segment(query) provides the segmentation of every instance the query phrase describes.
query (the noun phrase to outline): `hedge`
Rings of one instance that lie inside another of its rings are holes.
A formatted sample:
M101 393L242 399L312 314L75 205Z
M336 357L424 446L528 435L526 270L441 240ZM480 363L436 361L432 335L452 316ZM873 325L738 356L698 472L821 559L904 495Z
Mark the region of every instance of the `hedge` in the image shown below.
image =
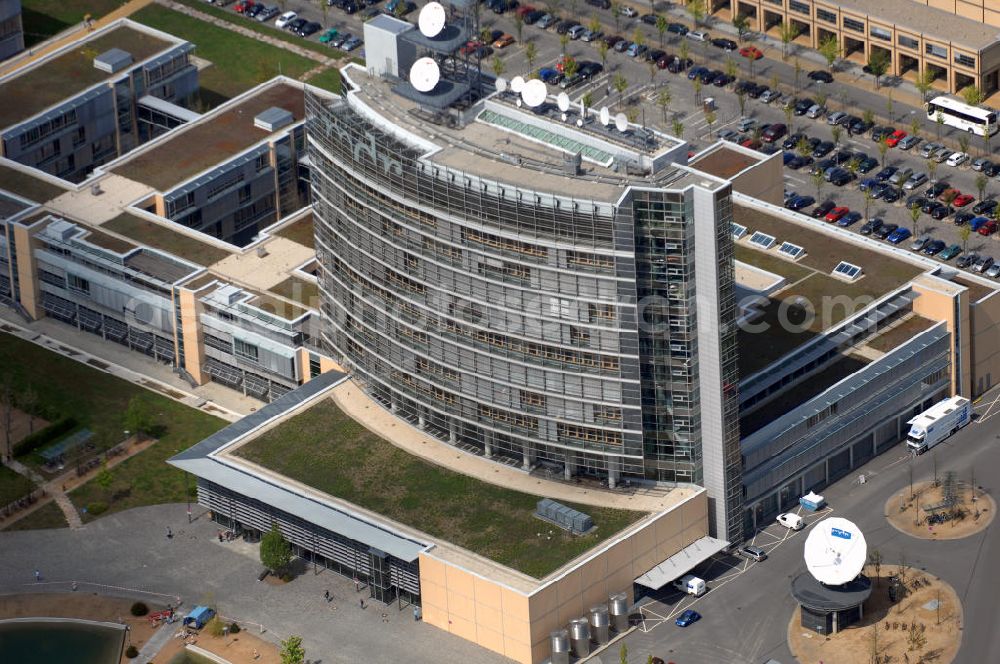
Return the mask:
M13 446L13 452L15 457L32 452L41 447L58 439L78 426L77 420L72 417L65 417L54 422L42 429L28 436Z

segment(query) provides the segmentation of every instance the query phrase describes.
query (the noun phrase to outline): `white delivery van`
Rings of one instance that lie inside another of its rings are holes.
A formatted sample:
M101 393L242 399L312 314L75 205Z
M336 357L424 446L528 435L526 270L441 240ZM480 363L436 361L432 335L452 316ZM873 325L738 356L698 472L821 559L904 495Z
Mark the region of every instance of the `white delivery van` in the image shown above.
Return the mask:
M699 596L705 594L707 587L705 581L692 575L687 575L673 582L674 587L678 590L690 595Z
M777 522L785 527L795 531L801 530L804 526L804 521L801 516L793 513L783 513L778 515Z
M943 400L907 422L911 427L907 437L907 448L915 454L921 454L939 443L971 421L971 404L969 399L957 396Z

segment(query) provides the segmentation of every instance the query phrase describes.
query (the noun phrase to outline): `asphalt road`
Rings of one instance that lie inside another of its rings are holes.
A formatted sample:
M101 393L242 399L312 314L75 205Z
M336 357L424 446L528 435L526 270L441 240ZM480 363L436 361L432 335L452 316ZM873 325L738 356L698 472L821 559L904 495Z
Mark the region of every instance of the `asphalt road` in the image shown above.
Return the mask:
M632 654L644 659L648 653L681 664L760 664L771 657L782 663L795 662L786 644L787 627L796 604L788 592L791 578L806 570L801 551L810 527L825 516L842 516L855 522L865 534L869 550L878 549L887 563L896 563L903 555L911 565L939 576L954 587L963 604L962 644L956 660L958 664L996 661L1000 646L1000 632L996 628L996 609L1000 578L989 565L1000 557L1000 530L995 522L983 533L955 541L925 541L906 536L887 523L883 510L887 499L909 483L911 462L914 482L933 478L935 455L939 474L952 469L966 482L974 480L994 497L1000 488L1000 417L1000 403L991 409L992 395L976 407L981 418L936 447L936 455L928 453L911 461L903 445L897 446L822 492L829 504L828 511L807 517L809 525L797 534L775 525L757 535L755 542L769 552L769 558L760 563L731 559L711 561L694 572L708 581L710 591L701 598L687 598L674 591L644 608L645 625L624 639ZM677 613L692 606L704 616L701 621L685 629L672 624ZM590 661L617 662L617 646L613 653L601 654ZM859 485L858 474L865 473L867 482Z

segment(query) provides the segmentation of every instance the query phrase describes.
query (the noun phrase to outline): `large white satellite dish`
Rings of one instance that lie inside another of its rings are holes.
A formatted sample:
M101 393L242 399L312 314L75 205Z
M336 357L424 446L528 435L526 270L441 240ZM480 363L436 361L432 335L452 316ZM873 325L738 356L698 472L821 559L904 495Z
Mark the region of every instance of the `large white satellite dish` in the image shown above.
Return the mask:
M515 93L520 93L525 85L525 79L521 76L515 76L510 82L510 89Z
M431 1L421 11L418 18L418 26L421 33L428 38L436 37L444 27L446 19L446 12L444 8L440 3Z
M541 105L545 100L547 96L547 89L545 83L538 79L532 79L526 82L521 92L521 96L527 106L535 108Z
M558 109L564 113L569 110L570 104L570 100L568 94L562 91L557 98Z
M607 126L610 122L610 113L607 107L601 107L599 114L599 118L602 125Z
M429 92L436 86L440 79L440 71L436 62L431 57L424 57L415 61L410 69L409 78L410 82L417 91L422 92Z
M615 125L618 131L624 133L628 128L628 121L627 116L623 113L618 113L615 117Z
M853 581L862 571L867 559L867 546L864 536L854 523L841 517L832 517L823 520L814 526L804 545L804 556L807 568L816 580L826 585L837 586Z
M498 77L495 81L495 85L497 92L502 93L508 89L508 80L502 77Z

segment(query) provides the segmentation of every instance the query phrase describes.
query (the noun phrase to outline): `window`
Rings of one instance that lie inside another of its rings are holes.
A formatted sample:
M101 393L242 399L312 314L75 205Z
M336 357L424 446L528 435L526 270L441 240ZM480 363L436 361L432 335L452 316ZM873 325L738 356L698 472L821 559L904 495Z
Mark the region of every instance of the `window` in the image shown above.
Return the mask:
M838 403L833 403L821 411L809 417L807 421L807 427L811 428L829 417L836 414L838 409Z
M843 19L843 27L846 29L863 34L865 31L864 22L859 20L845 17Z
M90 294L90 288L89 281L73 274L68 274L68 289L87 294Z
M891 42L892 38L891 31L884 28L872 26L870 29L870 35L873 37L884 41Z
M232 354L232 344L228 341L210 334L204 333L203 338L204 344L209 347L224 352L228 354Z
M578 441L582 441L604 445L615 446L622 446L622 436L621 432L611 431L606 431L599 429L559 423L557 426L557 434L559 439L563 440Z
M66 285L64 278L57 274L41 269L38 270L39 278L41 281L64 289Z
M588 304L588 315L590 322L597 322L602 320L607 321L615 321L615 316L614 305L608 304Z
M961 53L955 53L954 60L957 64L971 68L974 68L976 63L975 59L971 56Z
M930 374L923 379L922 380L923 385L931 386L937 383L947 376L947 369L942 368Z
M321 374L321 362L319 356L310 352L309 357L309 374L310 378L315 378Z
M86 132L84 127L79 127L76 131L73 138L73 147L78 147L86 142Z
M945 47L929 43L925 44L925 53L943 59L947 59L947 48Z
M234 354L238 357L255 362L259 361L259 350L257 346L248 343L239 339L234 339Z
M789 5L790 10L807 16L811 15L811 8L808 4L801 2L797 0L790 0Z
M622 413L621 408L617 407L600 405L595 405L594 410L594 420L598 423L613 424L622 422Z
M547 399L545 395L520 389L520 401L521 407L527 410L542 411L546 408L547 403Z
M251 199L251 186L248 184L239 189L238 198L238 204L244 204L248 203Z
M898 35L897 39L898 45L915 50L919 49L919 41L911 37L902 35Z
M590 334L587 330L575 327L570 327L570 340L573 345L589 345L590 341Z
M836 25L837 21L837 17L836 13L822 8L816 8L816 15L817 19L829 23Z

